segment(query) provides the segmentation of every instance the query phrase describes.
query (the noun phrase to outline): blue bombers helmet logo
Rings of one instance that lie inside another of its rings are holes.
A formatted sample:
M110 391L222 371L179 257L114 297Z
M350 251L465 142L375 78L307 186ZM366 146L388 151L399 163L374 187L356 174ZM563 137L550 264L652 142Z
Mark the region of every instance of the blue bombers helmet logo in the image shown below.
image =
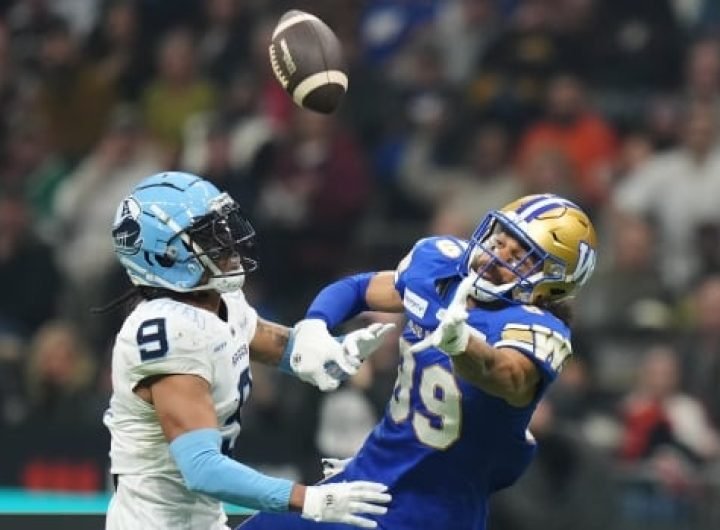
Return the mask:
M112 235L116 252L127 255L133 255L138 253L143 241L140 236L141 228L138 219L141 213L141 207L137 200L130 196L123 200L117 210L113 224Z
M596 264L596 253L594 249L584 241L579 242L579 253L577 267L572 275L572 280L578 283L578 285L583 285L588 279L591 276Z

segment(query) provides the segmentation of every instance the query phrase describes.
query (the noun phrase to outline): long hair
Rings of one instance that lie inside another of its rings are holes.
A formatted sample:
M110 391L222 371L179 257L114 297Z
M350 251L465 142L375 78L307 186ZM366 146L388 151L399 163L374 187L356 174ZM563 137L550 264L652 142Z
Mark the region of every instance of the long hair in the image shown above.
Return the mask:
M130 313L139 304L144 301L162 298L169 298L181 302L189 302L201 300L208 297L210 292L205 290L186 292L178 292L163 288L133 285L126 292L102 306L91 308L91 312L95 314L102 314L114 311L124 307L126 313Z
M555 316L570 328L574 320L574 310L572 302L568 300L562 300L547 303L539 302L535 304L540 308L546 310Z

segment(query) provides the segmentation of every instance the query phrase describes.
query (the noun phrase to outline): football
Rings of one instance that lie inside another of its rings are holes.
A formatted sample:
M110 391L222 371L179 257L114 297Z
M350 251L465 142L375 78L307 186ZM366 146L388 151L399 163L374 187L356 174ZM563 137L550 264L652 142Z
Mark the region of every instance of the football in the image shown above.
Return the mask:
M269 48L270 63L275 77L292 98L295 103L301 107L328 114L333 112L339 105L348 88L348 78L345 70L341 45L336 35L324 22L314 15L297 10L290 10L282 16L274 30Z

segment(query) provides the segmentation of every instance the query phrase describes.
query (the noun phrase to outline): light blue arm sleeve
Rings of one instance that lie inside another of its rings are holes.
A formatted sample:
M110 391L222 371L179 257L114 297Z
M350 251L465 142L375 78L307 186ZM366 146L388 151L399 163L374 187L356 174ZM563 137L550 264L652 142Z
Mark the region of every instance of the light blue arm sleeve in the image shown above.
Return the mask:
M293 482L285 479L270 477L225 456L220 453L221 435L216 429L207 428L190 431L179 436L169 444L170 451L186 483L188 489L211 496L222 501L265 512L282 512L288 510Z

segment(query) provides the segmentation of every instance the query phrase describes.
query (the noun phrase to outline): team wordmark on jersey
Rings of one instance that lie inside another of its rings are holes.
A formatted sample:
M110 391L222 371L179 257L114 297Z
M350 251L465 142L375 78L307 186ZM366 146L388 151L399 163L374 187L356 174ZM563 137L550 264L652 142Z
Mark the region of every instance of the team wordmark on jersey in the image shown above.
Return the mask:
M407 310L418 318L423 318L428 306L428 301L406 287L403 299L403 305Z

